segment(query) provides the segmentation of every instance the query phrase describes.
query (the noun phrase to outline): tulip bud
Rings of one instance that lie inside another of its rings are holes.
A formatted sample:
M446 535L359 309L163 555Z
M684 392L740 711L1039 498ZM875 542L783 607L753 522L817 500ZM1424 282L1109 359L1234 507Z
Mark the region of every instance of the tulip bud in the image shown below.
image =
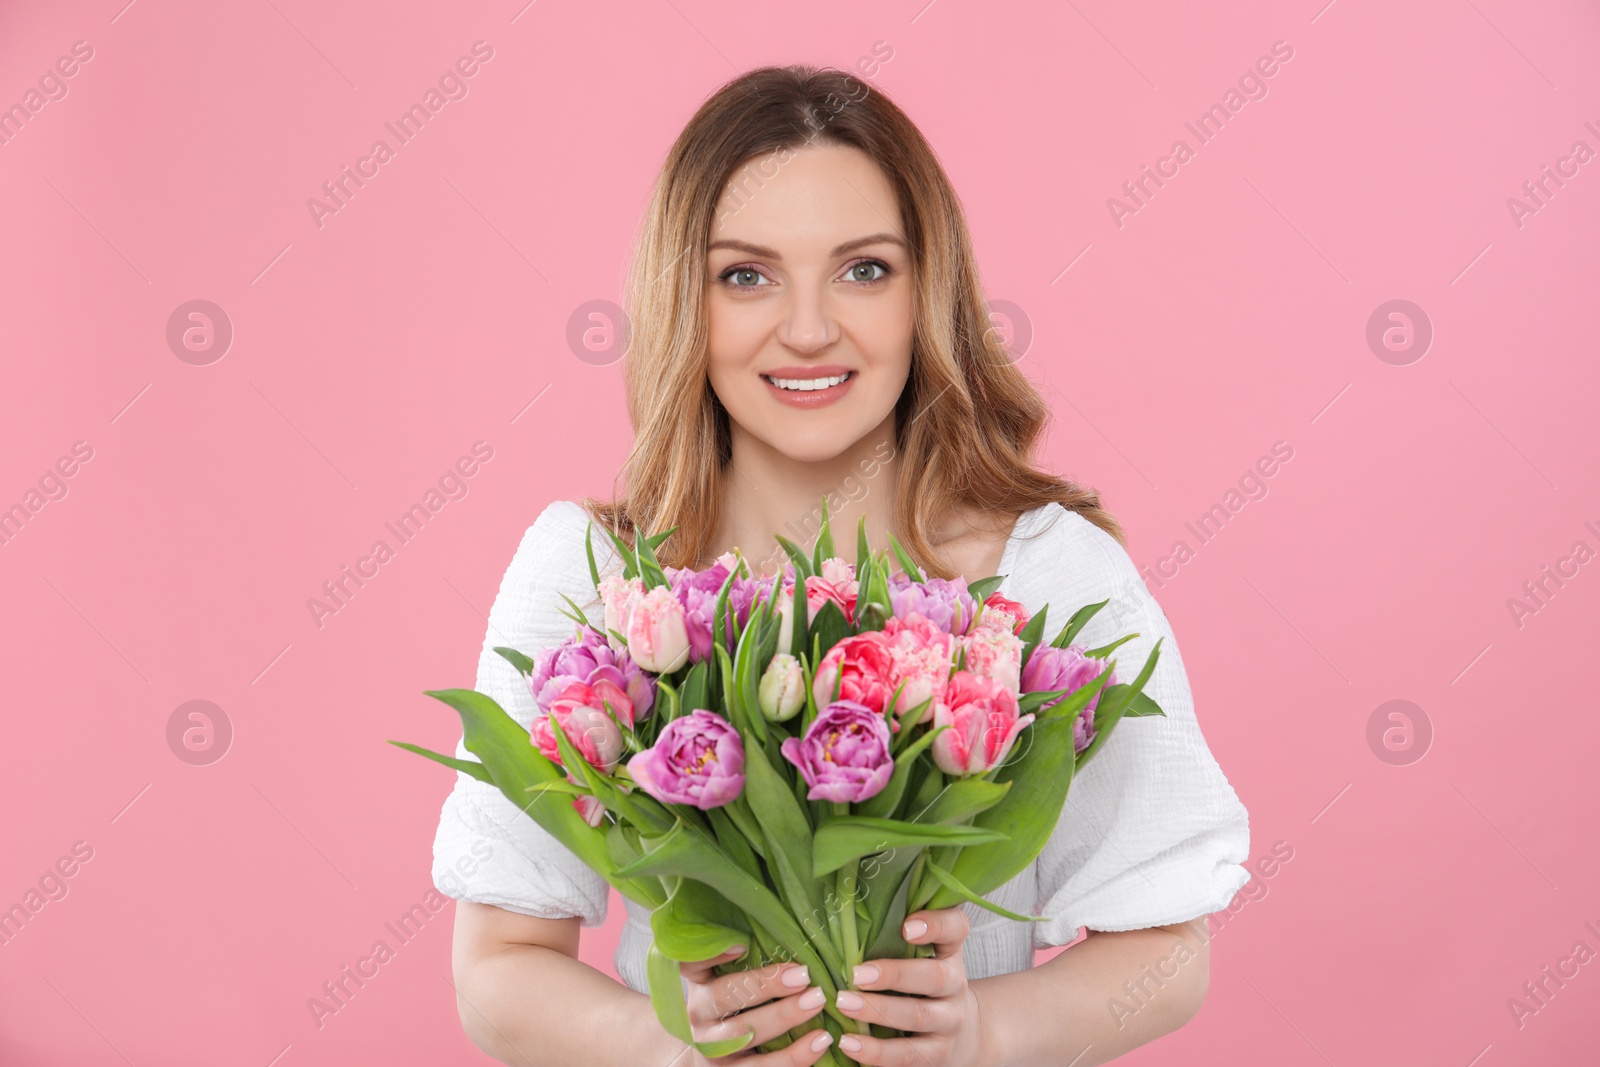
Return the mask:
M689 657L690 646L684 609L672 591L665 587L657 587L633 601L628 615L626 632L629 655L644 669L659 674L669 673L682 667Z
M758 701L763 717L775 722L785 721L793 717L803 705L805 695L803 674L798 660L790 654L778 653L774 657L761 678L758 689Z

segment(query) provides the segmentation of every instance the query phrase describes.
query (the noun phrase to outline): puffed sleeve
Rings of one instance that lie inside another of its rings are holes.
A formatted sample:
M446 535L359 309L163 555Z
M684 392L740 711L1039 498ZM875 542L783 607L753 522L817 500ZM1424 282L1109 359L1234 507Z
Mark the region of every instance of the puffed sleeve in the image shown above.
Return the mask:
M1249 816L1207 746L1197 720L1182 657L1168 621L1124 549L1114 538L1076 513L1052 504L1039 525L1049 525L1019 551L1012 567L1020 599L1031 612L1048 602L1051 637L1079 606L1110 599L1075 640L1093 649L1132 631L1140 635L1116 649L1118 681L1133 680L1157 639L1161 639L1160 659L1144 690L1167 714L1123 720L1107 742L1072 782L1059 821L1036 864L1038 914L1050 917L1033 925L1036 949L1072 943L1081 928L1114 932L1170 924L1201 917L1224 907L1248 879Z
M454 787L443 805L433 848L432 878L439 891L456 899L495 905L510 911L541 918L581 917L583 926L598 926L605 920L611 886L495 787L459 771ZM561 612L563 592L584 608L593 622L600 617L583 545L589 517L576 502L551 503L524 534L494 599L480 656L475 689L493 698L522 727L530 726L536 707L525 679L493 648L510 646L529 656L572 635L576 624ZM597 563L611 554L601 535L595 543ZM457 758L477 759L458 741Z

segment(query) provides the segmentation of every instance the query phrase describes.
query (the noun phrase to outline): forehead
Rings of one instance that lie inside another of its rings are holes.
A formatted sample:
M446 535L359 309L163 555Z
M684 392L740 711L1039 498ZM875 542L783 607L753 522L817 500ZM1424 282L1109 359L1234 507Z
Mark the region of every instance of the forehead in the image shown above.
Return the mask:
M901 218L895 193L885 172L869 155L851 146L819 145L778 151L751 158L734 171L722 190L711 225L710 240L741 240L799 254L833 246L852 237L877 231L902 232Z

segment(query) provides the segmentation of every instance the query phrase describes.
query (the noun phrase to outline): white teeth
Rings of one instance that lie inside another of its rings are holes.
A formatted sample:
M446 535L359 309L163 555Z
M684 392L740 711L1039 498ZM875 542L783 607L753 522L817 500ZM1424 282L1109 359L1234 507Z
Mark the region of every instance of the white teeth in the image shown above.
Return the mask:
M812 379L780 379L767 376L763 376L769 382L782 389L793 391L811 391L827 388L841 384L850 377L848 373L844 375Z

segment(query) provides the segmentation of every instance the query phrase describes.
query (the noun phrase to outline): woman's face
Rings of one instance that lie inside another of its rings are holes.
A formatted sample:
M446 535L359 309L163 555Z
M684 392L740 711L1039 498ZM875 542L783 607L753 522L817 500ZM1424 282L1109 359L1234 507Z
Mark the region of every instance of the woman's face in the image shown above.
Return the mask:
M708 311L710 384L732 419L735 439L744 434L796 461L813 462L837 457L888 420L909 376L913 327L912 277L896 197L885 174L869 156L854 147L819 145L757 157L734 175L718 204L709 239L705 303Z

